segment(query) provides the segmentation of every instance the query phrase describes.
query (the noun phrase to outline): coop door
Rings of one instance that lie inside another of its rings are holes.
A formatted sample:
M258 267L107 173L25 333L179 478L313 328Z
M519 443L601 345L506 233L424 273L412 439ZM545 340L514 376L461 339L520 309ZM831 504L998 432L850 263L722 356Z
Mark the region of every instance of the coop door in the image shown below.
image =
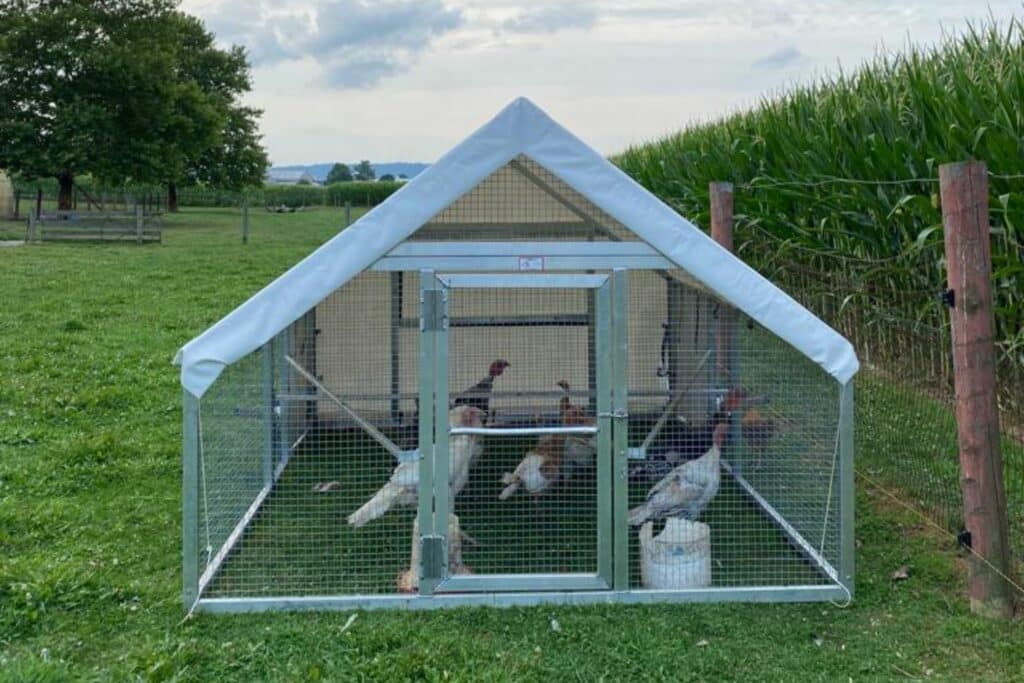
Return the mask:
M424 353L431 359L422 382L433 386L433 448L421 449L432 454L433 527L424 536L423 577L435 592L496 591L598 590L612 587L613 549L613 281L608 275L455 274L424 277Z

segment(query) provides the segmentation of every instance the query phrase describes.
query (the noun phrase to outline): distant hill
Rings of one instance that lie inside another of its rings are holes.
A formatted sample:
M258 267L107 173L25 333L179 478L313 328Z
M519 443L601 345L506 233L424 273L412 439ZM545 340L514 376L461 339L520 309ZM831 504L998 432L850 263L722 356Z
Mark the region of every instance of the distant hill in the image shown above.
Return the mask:
M319 182L323 182L334 164L334 162L303 165L273 166L268 173L271 177L284 176L295 176L307 173ZM410 179L428 167L430 164L414 162L394 162L390 163L371 163L378 178L384 174L393 174L396 178L403 174ZM357 162L345 162L351 167L355 166Z

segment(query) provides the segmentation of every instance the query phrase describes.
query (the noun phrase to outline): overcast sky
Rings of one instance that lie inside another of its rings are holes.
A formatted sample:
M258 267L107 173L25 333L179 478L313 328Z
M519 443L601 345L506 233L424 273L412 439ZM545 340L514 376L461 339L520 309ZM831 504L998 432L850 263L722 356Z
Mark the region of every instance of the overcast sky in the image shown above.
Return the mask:
M792 83L807 82L837 69L854 67L881 49L899 49L908 42L936 43L944 32L991 15L1002 21L1023 10L1017 0L869 0L593 0L589 2L518 0L183 0L183 9L202 17L223 42L246 46L254 66L254 89L248 101L265 110L261 129L274 164L307 163L368 158L374 161L433 161L519 95L526 95L593 147L607 154L678 129L693 121L710 119L750 105Z

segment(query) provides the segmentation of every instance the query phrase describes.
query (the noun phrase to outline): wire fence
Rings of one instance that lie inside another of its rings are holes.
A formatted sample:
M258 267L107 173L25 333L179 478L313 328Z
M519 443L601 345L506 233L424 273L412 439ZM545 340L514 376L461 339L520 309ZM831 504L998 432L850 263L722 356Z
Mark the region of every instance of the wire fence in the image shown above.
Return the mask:
M64 208L81 212L131 210L141 204L147 212L159 212L175 206L183 208L240 208L245 205L281 210L293 210L306 208L355 206L372 207L382 202L401 187L404 182L378 181L354 181L325 185L268 185L240 190L198 186L177 187L172 194L166 186L105 187L86 182L73 187L70 197L70 206ZM33 211L43 212L57 209L58 189L54 182L17 181L14 190L14 218L23 218Z
M864 367L858 378L856 410L858 469L866 478L897 488L899 497L923 512L949 532L956 534L964 529L951 346L952 342L948 310L940 295L944 284L937 283L933 289L903 290L850 276L850 263L839 263L831 270L793 261L777 263L773 278L794 297L853 342ZM1018 570L1024 569L1024 406L1024 374L1009 354L1000 354L998 371L1003 460L1011 545ZM863 273L873 264L858 263Z

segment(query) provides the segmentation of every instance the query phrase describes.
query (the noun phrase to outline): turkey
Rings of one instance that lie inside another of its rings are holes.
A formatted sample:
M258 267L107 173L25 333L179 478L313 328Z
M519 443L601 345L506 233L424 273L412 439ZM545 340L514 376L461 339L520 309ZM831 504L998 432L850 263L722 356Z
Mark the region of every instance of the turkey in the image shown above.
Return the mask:
M365 504L347 518L348 524L358 528L384 515L393 507L410 507L417 504L418 496L420 462L415 460L401 463L395 468L388 482ZM449 503L453 508L455 498L468 481L470 464L479 456L482 449L479 435L456 435L449 438ZM452 427L481 427L483 423L483 413L477 407L463 405L450 409L449 422Z
M491 413L490 403L495 379L501 376L510 365L507 361L499 359L492 362L489 368L487 376L452 399L452 406L468 405L477 408L483 412L486 419Z
M464 564L462 557L462 542L467 536L461 529L458 516L452 514L448 514L448 525L447 548L448 554L448 575L472 574L472 570ZM417 592L419 586L419 574L421 562L421 546L422 540L419 528L419 520L418 515L413 524L411 552L410 557L410 567L399 574L397 581L398 592L409 593Z
M673 419L666 423L663 428L647 449L645 461L630 465L629 474L630 481L641 484L659 480L680 463L697 458L708 451L712 444L712 436L715 429L720 423L732 424L737 413L747 401L748 394L743 388L732 388L724 395L717 409L704 423L694 425L678 419Z
M571 435L565 439L565 462L572 468L578 468L593 465L596 452L596 437L592 435ZM585 415L583 408L572 404L569 396L570 392L570 384L565 380L560 380L557 384L565 394L559 399L559 413L561 425L566 427L579 426L593 426L594 419Z
M521 488L532 494L537 495L544 492L557 482L561 476L566 452L566 436L555 434L542 437L511 473L506 472L500 480L505 486L498 498L505 501Z
M720 480L720 450L730 428L727 423L720 423L714 429L711 448L699 458L682 464L675 468L649 491L646 501L629 512L628 520L630 525L637 526L650 519L662 519L668 517L683 517L693 522L697 518L717 493Z

